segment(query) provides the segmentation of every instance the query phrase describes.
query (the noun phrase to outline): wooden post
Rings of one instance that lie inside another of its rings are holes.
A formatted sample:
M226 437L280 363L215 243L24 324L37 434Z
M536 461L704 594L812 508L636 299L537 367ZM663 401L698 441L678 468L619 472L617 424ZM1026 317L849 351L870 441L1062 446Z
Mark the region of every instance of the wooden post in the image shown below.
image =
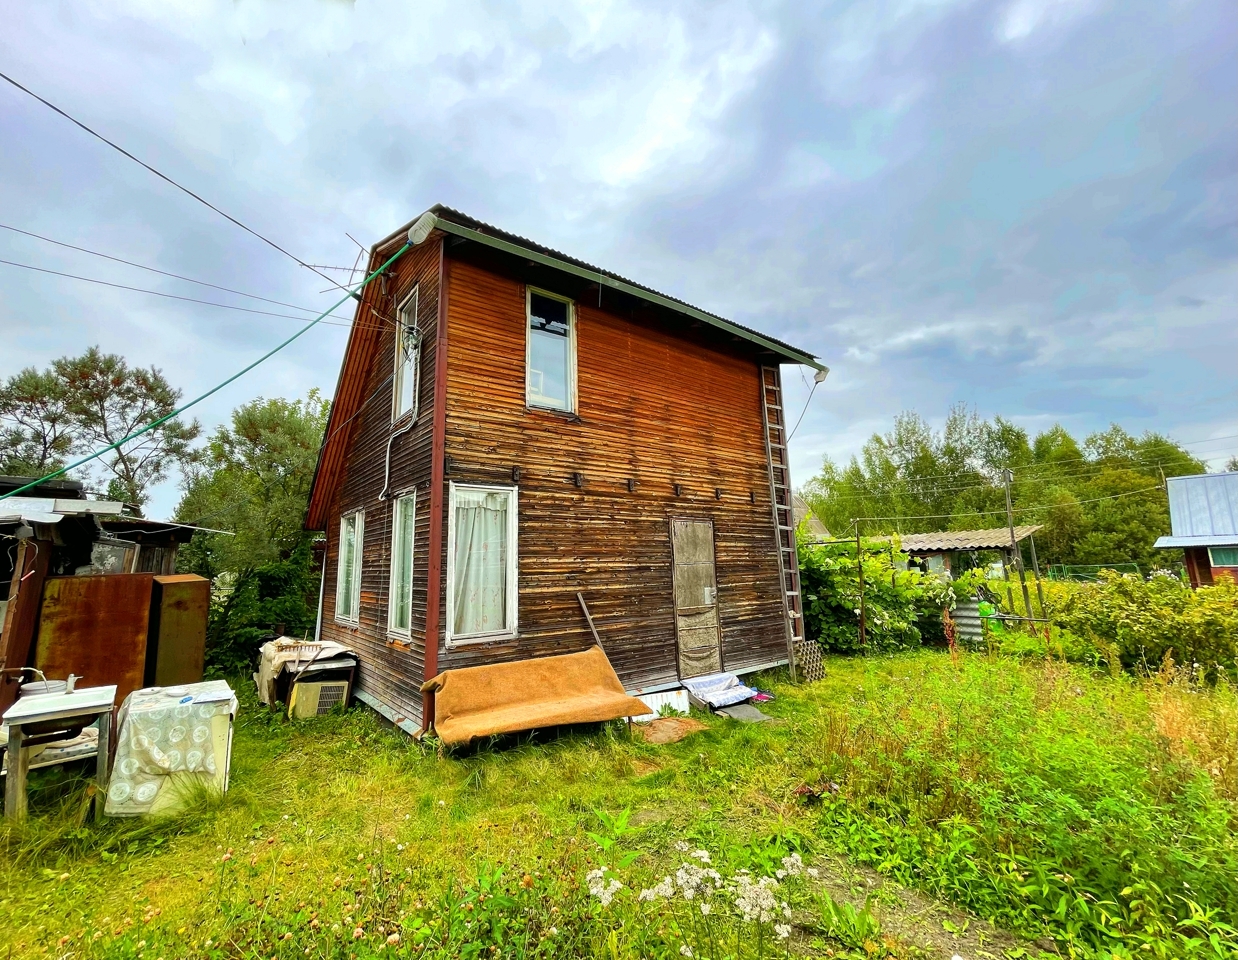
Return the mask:
M866 645L866 614L864 573L862 565L862 547L860 535L860 520L856 519L856 528L857 567L860 595L859 632L859 643L862 648Z
M1029 535L1030 546L1037 592L1041 610L1042 616L1045 616L1043 587L1041 581L1041 575L1038 563L1037 554L1033 535Z
M94 816L97 821L103 818L110 776L110 759L112 720L112 710L99 714L96 723L99 733L96 759L95 782L96 787Z
M7 769L5 793L5 818L12 820L24 819L27 811L27 801L26 784L29 765L29 751L23 745L23 733L21 725L10 725L8 742L6 750L7 760Z
M1011 492L1011 483L1013 479L1013 472L1007 468L1004 472L1006 509L1010 539L1010 544L1020 581L1027 616L1030 622L1033 615L1021 552L1016 541L1014 531Z

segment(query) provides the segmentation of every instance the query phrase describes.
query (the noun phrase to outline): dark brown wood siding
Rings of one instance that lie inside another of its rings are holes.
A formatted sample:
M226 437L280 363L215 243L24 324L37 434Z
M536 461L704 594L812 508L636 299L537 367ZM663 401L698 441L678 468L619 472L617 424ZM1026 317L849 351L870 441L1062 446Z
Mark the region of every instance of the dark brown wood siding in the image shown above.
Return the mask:
M677 680L669 523L672 516L713 520L724 669L739 670L786 659L786 636L760 405L760 374L757 360L708 331L691 331L681 322L673 332L650 315L621 316L583 302L577 304L578 416L525 408L525 287L520 281L460 260L452 260L449 279L446 449L447 481L510 484L514 467L519 467L519 638L513 641L462 644L448 650L440 633L439 669L582 650L593 643L574 595L584 593L610 659L629 689Z
M405 718L421 722L420 685L424 678L425 625L435 350L438 311L440 243L428 242L401 257L374 296L374 310L381 316L368 317L378 328L369 350L363 405L355 415L342 476L328 512L321 637L353 646L361 655L359 687ZM420 364L419 411L414 429L393 441L388 499L382 499L387 443L393 432L393 379L396 343L395 310L415 284L419 286L418 319L423 334ZM393 497L415 492L416 502L411 636L406 640L388 636L388 607L391 555ZM358 509L365 510L359 624L351 625L335 620L335 605L339 550L339 518Z

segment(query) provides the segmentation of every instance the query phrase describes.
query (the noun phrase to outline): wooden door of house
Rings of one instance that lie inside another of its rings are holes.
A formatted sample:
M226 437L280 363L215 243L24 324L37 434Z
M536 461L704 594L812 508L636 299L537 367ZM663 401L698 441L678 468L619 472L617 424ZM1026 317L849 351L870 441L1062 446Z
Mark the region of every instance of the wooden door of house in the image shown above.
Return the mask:
M686 678L718 672L722 670L720 629L717 607L717 593L712 520L671 519L671 538L676 630L680 678Z

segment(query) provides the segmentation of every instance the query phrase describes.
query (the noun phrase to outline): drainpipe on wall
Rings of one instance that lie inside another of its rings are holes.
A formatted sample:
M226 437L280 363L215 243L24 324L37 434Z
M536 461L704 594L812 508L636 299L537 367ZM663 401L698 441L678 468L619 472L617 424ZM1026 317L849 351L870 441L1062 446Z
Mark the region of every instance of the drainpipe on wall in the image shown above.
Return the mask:
M439 673L437 659L441 620L443 530L445 521L444 510L447 354L448 265L445 255L445 237L440 239L438 312L435 342L434 385L429 521L429 544L427 568L427 595L424 664L424 680L430 679ZM434 693L424 693L422 705L422 735L432 725L434 711Z

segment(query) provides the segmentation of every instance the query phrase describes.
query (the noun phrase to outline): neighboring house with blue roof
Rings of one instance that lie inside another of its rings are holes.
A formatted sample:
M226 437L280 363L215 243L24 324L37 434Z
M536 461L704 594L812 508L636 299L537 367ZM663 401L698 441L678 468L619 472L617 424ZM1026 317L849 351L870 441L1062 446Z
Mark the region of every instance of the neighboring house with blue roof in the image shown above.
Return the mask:
M1178 548L1184 550L1186 566L1192 586L1211 585L1217 575L1226 575L1238 581L1238 472L1175 477L1167 479L1172 534L1160 537L1155 544L1155 548Z

